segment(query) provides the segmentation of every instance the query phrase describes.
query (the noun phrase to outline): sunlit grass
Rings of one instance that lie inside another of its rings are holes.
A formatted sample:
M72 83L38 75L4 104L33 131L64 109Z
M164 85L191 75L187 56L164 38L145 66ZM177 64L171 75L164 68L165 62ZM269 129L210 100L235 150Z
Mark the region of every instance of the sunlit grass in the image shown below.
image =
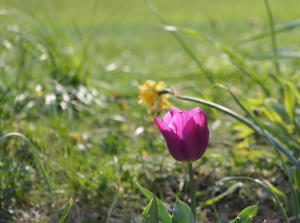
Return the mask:
M0 107L0 137L10 132L18 132L28 137L37 149L37 156L29 152L30 147L26 143L12 138L6 139L0 147L0 218L12 220L25 218L27 210L30 216L35 206L41 215L35 219L25 219L26 222L57 221L64 211L63 205L71 198L75 200L69 215L71 220L79 217L83 220L99 222L105 221L109 210L113 209L112 217L132 221L141 211L140 195L135 194L137 181L168 201L177 195L187 200L184 192L187 188L181 166L177 164L167 155L166 148L153 125L153 118L142 105L138 104L138 86L150 79L165 82L168 87L175 87L179 93L210 99L234 109L239 109L230 96L212 86L203 73L172 35L161 28L159 22L144 1L98 1L44 1L32 0L28 1L0 0ZM153 1L153 2L167 22L181 28L192 28L208 34L241 57L243 61L237 65L267 78L262 81L271 93L265 96L256 82L232 65L228 52L183 33L179 33L196 58L214 77L214 82L226 85L262 120L264 126L275 135L280 131L281 141L293 151L295 156L299 156L299 133L295 123L289 121L289 116L299 116L299 110L294 114L292 104L300 103L300 94L290 102L283 95L291 95L300 88L294 84L299 82L299 58L280 60L282 77L289 81L273 86L274 80L267 76L275 71L271 60L272 46L269 38L246 42L242 42L248 35L268 31L268 19L263 3L257 0L251 2L251 10L246 2L232 0L222 3L216 0L204 1ZM283 179L279 173L279 163L271 147L253 132L224 117L214 110L207 109L211 131L211 140L208 152L196 167L200 186L197 197L202 202L212 198L212 183L225 176L238 175L270 179L274 184ZM288 4L280 0L273 0L271 4L275 24L285 24L298 18L299 13L298 0L289 0ZM290 53L299 51L299 29L277 35L278 52ZM287 114L282 115L272 108L277 98L282 106L292 106ZM255 188L245 187L241 192L247 201L254 200ZM188 109L194 106L190 103L170 98L172 105ZM47 173L48 182L53 188L53 196L48 192L43 171ZM279 121L278 129L271 127L274 120ZM41 173L37 158L45 168Z

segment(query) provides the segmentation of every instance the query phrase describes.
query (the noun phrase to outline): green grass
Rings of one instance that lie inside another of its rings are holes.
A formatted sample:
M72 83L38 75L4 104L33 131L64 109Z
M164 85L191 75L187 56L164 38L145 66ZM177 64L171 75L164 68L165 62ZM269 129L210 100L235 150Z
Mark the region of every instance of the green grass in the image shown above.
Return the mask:
M71 197L75 201L69 213L69 222L79 218L84 222L105 222L108 212L112 210L111 218L131 222L141 213L143 201L136 191L135 182L139 182L158 195L164 201L174 201L176 195L187 201L184 166L169 157L164 143L153 123L153 116L148 114L145 107L138 103L138 86L148 79L165 81L168 87L173 86L182 94L205 98L224 105L242 113L229 95L213 87L196 65L171 35L160 27L160 23L143 1L133 0L128 1L120 0L87 1L55 0L51 1L31 0L26 1L0 0L0 133L0 137L11 132L18 132L26 136L37 149L38 157L43 164L53 187L53 195L49 191L37 164L35 154L31 154L29 145L20 140L9 138L0 146L0 219L9 222L20 220L27 222L58 222L64 211L64 206ZM152 3L158 8L162 16L172 25L197 29L230 47L245 60L247 64L261 76L271 92L271 96L284 106L284 89L267 74L276 70L271 60L252 60L250 56L272 55L272 45L269 38L241 44L240 40L249 34L269 30L267 13L262 0L256 0L249 2L233 0L221 1L214 0L160 1L156 0ZM199 178L198 201L204 202L212 197L214 182L225 176L240 175L257 178L267 178L281 188L280 180L284 177L278 173L280 164L270 145L244 127L211 109L203 107L208 112L211 131L211 140L207 154L196 164L196 171ZM277 111L258 86L232 65L227 57L212 45L183 33L179 33L205 68L213 73L215 81L229 87L251 111L255 108L263 110L261 124L277 136L277 129L271 125L277 117L272 111ZM272 0L271 7L275 24L284 24L297 19L300 11L298 0ZM289 122L284 113L278 135L287 135L279 139L299 158L299 145L292 143L300 137L295 129L297 125ZM281 60L282 79L299 84L299 59ZM278 48L293 47L292 52L299 52L299 28L276 36ZM253 195L254 188L244 187L241 193L243 198L250 202L261 198ZM172 97L171 102L182 109L192 108L196 104L178 101ZM135 134L141 127L145 130L140 134ZM35 209L40 216L32 217Z

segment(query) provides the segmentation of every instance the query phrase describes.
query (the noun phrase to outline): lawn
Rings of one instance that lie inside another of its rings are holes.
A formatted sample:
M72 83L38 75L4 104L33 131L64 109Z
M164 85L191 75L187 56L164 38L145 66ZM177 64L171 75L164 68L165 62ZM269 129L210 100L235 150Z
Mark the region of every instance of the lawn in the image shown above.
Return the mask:
M0 175L0 222L59 222L71 197L74 201L65 222L140 222L142 213L148 201L138 189L136 183L144 186L169 205L167 210L172 211L172 203L178 198L189 204L189 185L186 164L177 161L170 156L165 142L154 122L155 117L162 118L169 108L152 111L146 105L139 102L139 87L147 80L161 81L176 94L169 98L171 105L186 111L198 106L207 113L210 138L207 150L203 157L194 163L194 177L196 181L197 215L198 222L231 222L246 206L260 204L254 222L299 222L297 215L300 204L300 177L299 170L300 144L300 97L299 46L300 22L290 23L300 18L300 4L298 0L269 0L275 30L282 28L280 32L270 35L270 17L263 1L214 0L152 1L165 23L161 21L144 1L104 0L44 0L0 0ZM177 95L187 95L226 106L257 127L253 130L218 108L184 100ZM216 183L229 176L241 176L260 180L268 184L280 202L274 201L274 196L260 185L240 179L221 184ZM214 191L223 197L215 202L218 215L208 200L214 198ZM278 204L282 205L288 217L284 217ZM250 38L262 33L268 33L265 37ZM215 41L203 40L203 33ZM230 92L215 85L224 85Z

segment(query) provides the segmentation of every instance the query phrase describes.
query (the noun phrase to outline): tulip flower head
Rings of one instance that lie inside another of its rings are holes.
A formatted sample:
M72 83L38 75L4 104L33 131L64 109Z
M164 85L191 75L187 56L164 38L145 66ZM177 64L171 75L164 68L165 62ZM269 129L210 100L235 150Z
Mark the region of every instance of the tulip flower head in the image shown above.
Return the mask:
M208 144L209 136L209 132L206 113L199 108L195 108L191 111L181 110L176 108L172 108L163 118L162 121L155 117L155 121L163 136L167 144L170 154L177 160L183 162L191 162L200 159L206 150Z

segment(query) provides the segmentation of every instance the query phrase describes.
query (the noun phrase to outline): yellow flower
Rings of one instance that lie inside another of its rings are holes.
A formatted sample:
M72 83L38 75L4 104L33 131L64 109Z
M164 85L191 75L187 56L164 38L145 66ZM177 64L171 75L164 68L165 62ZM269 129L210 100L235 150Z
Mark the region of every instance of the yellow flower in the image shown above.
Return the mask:
M77 133L70 133L69 136L72 140L77 141L80 139L80 135Z
M151 111L155 111L171 107L171 105L168 100L169 96L170 95L164 94L160 94L160 90L161 92L165 87L165 86L164 82L158 82L151 80L147 80L143 85L139 86L139 91L140 89L139 96L140 99L139 103L142 103L148 106L150 106L149 107Z

